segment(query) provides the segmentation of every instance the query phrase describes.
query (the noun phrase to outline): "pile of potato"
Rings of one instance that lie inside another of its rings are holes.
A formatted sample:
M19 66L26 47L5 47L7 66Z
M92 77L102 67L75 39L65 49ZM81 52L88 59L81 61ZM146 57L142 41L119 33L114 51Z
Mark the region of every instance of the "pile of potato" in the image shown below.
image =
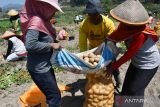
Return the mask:
M93 53L88 53L90 54L85 54L82 56L80 56L80 59L84 60L85 62L92 66L96 66L100 60L101 56L102 55L96 55Z
M158 35L159 37L160 35L160 21L158 21L154 27L154 29Z
M112 79L112 77L110 76L106 76L109 75L106 71L104 71L98 74L89 74L87 75L88 81L85 88L85 101L83 107L113 107L114 99L114 85Z

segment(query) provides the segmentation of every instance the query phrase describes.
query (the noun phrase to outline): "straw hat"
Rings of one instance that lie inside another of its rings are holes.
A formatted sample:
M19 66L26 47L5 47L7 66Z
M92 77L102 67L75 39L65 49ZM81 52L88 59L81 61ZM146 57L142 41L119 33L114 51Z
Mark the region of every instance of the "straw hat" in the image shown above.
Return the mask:
M94 13L92 14L97 13L103 13L103 12L102 6L100 0L89 0L84 11L84 13Z
M16 35L16 34L10 31L6 31L2 36L0 36L1 39L5 39L13 36Z
M64 13L61 9L58 3L58 0L37 0L40 1L45 2L51 5L61 12Z
M148 13L147 12L143 6L140 2L139 0L126 0L126 1L116 7L110 11L111 16L117 20L124 23L134 25L142 25L148 23L149 19Z
M16 9L12 9L8 11L10 12L6 13L10 16L14 16L18 15L18 11L14 10Z

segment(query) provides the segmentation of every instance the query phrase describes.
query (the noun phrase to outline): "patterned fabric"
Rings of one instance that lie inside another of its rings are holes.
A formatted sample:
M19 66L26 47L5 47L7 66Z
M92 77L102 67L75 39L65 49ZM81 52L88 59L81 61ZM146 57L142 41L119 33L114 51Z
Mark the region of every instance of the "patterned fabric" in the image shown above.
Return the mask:
M51 59L51 63L63 68L70 71L74 73L92 73L97 72L105 68L106 66L107 65L114 59L116 54L115 55L116 51L114 51L112 46L108 46L106 45L108 44L104 43L98 47L91 50L87 51L77 54L73 54L68 51L64 49L59 50L61 51L56 51L56 53L54 53ZM92 66L86 63L81 59L77 56L81 56L88 53L92 53L90 52L99 53L100 53L102 57L101 58L98 64L96 65L98 66Z

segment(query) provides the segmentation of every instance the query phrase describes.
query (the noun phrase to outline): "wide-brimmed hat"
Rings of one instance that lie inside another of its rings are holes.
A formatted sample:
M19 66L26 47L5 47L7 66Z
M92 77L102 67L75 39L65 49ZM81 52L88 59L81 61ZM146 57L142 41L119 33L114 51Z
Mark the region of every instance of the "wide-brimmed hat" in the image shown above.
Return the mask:
M84 11L84 13L94 13L92 14L97 13L103 13L103 11L100 0L89 0Z
M12 9L8 11L10 12L6 13L10 16L15 16L19 14L18 11L14 10L16 9Z
M40 1L45 2L51 5L61 12L63 13L63 12L60 7L58 3L58 0L37 0Z
M111 16L117 20L124 23L134 25L142 25L148 23L149 19L148 13L147 12L143 6L140 2L139 0L126 0L126 1L116 7L110 11Z
M16 35L16 34L10 31L6 31L2 36L0 36L1 39L4 39L9 38Z

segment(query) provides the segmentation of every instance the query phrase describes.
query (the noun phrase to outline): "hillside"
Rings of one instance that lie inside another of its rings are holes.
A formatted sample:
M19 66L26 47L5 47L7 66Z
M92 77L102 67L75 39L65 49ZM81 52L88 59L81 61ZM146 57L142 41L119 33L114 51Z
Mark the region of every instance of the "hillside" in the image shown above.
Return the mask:
M6 12L11 9L21 10L21 9L23 5L21 4L8 4L2 7L2 9L3 12Z

